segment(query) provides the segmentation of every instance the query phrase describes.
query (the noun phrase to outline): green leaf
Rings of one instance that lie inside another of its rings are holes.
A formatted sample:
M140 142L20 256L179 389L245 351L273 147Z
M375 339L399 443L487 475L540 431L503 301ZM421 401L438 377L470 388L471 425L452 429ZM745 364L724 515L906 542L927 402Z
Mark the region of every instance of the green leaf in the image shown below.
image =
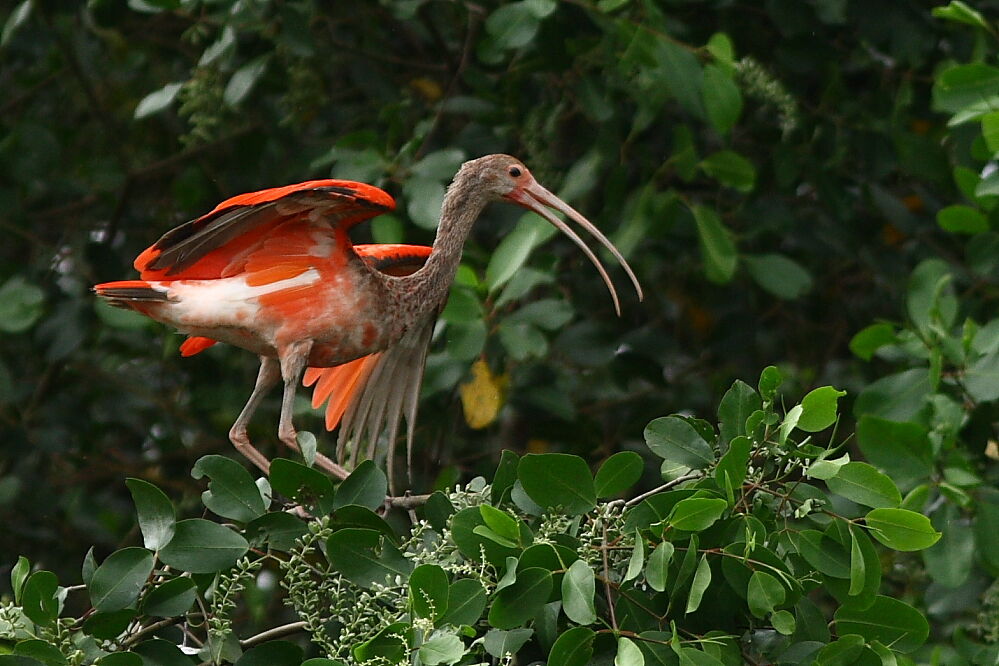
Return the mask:
M708 52L714 57L715 61L727 68L733 68L735 65L735 51L730 37L725 32L717 32L712 34L705 46Z
M784 255L771 253L760 255L743 255L742 258L751 277L761 288L781 299L790 300L796 299L812 290L813 279L809 271L795 261Z
M645 557L645 544L640 531L636 529L633 549L630 557L628 566L623 580L628 581L632 580L640 574L644 565Z
M516 583L499 591L496 595L488 615L488 624L499 629L513 629L534 618L547 601L552 589L553 582L551 573L543 568L533 567L519 572Z
M133 116L136 121L159 113L167 109L174 101L181 89L183 84L179 82L167 84L161 88L150 93L145 96L136 107Z
M117 611L130 606L135 602L153 568L154 557L151 552L143 548L132 547L115 551L97 568L88 586L88 591L95 609L102 612Z
M337 489L333 504L334 509L349 505L359 505L374 510L379 508L384 504L388 489L387 475L371 460L365 460L355 468Z
M650 587L657 592L663 592L666 588L668 566L673 556L675 549L674 545L670 542L664 541L655 548L649 558L645 574L646 579Z
M143 614L158 617L166 618L179 616L185 614L191 607L196 599L197 587L193 579L185 577L178 577L160 584L150 590L143 598L141 609Z
M436 491L431 494L424 507L425 516L434 530L440 532L446 529L449 517L455 513L454 507L444 493L440 491Z
M326 541L326 555L331 565L352 583L361 587L370 588L374 584L385 584L387 580L401 579L405 581L413 570L413 564L382 534L375 530L360 528L346 528L333 533Z
M849 344L850 351L863 360L868 361L872 358L875 352L884 346L896 343L897 339L894 326L887 323L877 323L863 329L854 335Z
M486 591L478 581L471 579L458 579L450 587L448 591L447 611L441 619L441 624L462 625L474 625L479 619L487 603Z
M595 580L593 571L586 562L580 559L575 561L566 572L562 580L561 586L563 609L567 617L572 621L582 625L593 624L597 619L594 603L595 587Z
M966 205L952 205L939 210L936 218L939 226L946 231L964 234L976 234L988 231L990 225L985 215L978 210Z
M39 639L30 639L17 642L10 654L0 655L0 663L4 666L34 666L38 665L49 666L65 666L69 663L66 658L58 648L48 641Z
M84 621L83 628L84 633L100 640L113 640L125 632L136 616L136 611L130 608L117 611L107 612L94 612ZM134 656L139 662L139 666L141 666L141 658Z
M953 277L948 266L943 260L934 258L922 261L914 270L909 279L906 305L910 319L924 335L930 335L934 327L949 329L954 323L958 306L952 282Z
M734 81L729 67L711 63L704 67L703 99L705 109L709 120L719 134L726 134L734 126L742 112L743 102L739 88Z
M61 605L58 595L58 580L54 573L42 570L35 572L28 577L23 587L21 597L22 611L27 618L36 624L44 626L51 624L58 616Z
M314 434L305 430L296 432L296 442L298 446L304 462L307 467L313 468L318 448L317 440Z
M825 481L831 491L854 502L874 508L891 508L898 507L901 503L901 495L898 489L889 477L883 474L869 464L861 462L851 462L841 467L837 475Z
M436 620L442 616L448 609L449 597L449 583L447 573L439 566L432 564L424 564L413 569L409 579L409 598L414 614L418 617Z
M698 235L701 258L704 264L706 277L711 281L720 284L728 283L734 275L738 260L735 244L729 231L724 225L714 210L705 206L695 205L691 209L695 219Z
M875 539L890 548L902 551L915 551L930 547L940 539L941 534L934 529L926 516L909 510L894 508L878 508L869 512L865 517L865 521Z
M654 41L654 51L652 57L657 67L658 82L665 85L670 95L675 98L686 111L698 118L704 118L705 112L702 99L703 76L702 69L697 57L690 50L670 40L658 39Z
M163 639L152 639L141 643L132 648L132 652L143 656L143 665L168 666L190 666L191 660L181 652L177 646L170 642Z
M520 628L507 631L492 629L488 631L483 639L483 646L488 654L503 661L508 655L515 655L531 637L534 633L534 629L526 628Z
M31 567L30 562L24 555L18 557L16 564L12 567L10 577L11 587L14 597L15 604L19 605L24 584L30 572Z
M813 567L818 571L828 576L846 579L851 577L849 556L843 545L826 535L815 530L802 530L791 535L791 541L798 553Z
M857 661L864 648L865 641L863 636L856 634L845 634L841 632L839 639L823 647L816 657L814 663L826 666L849 666Z
M745 428L745 423L750 414L762 408L762 400L755 390L743 381L737 379L724 395L718 407L719 428L723 441L730 441L738 436L747 434Z
M858 396L854 406L854 412L859 416L866 414L888 420L903 422L914 420L924 407L926 398L932 391L929 374L926 368L918 367L883 377L867 385Z
M849 596L855 596L859 594L864 590L866 581L866 564L860 541L858 537L859 530L850 524L849 531L851 539L850 560L850 584L848 592Z
M756 172L752 163L740 154L730 150L723 150L712 154L702 160L699 166L706 174L723 184L744 193L751 191L755 184Z
M519 521L504 511L495 508L486 504L480 504L479 509L480 513L485 523L484 525L507 542L504 545L515 547L519 545L520 535Z
M493 38L500 48L509 50L523 48L532 42L540 26L540 18L527 1L517 1L501 6L488 16L485 25L487 31Z
M825 386L810 391L801 402L802 412L795 427L807 432L817 432L823 430L833 424L836 420L838 399L846 394L845 390L841 391L829 386Z
M512 313L504 321L514 323L527 323L549 331L560 329L572 319L574 311L570 303L564 300L554 299L543 299L525 305Z
M656 418L645 427L644 435L646 443L654 453L665 460L694 469L703 469L714 463L716 457L711 447L687 421L675 416Z
M638 482L644 470L644 461L640 455L632 451L620 451L607 458L598 470L594 482L597 497L602 498L611 497L620 494Z
M161 548L173 538L176 521L175 510L169 499L159 488L145 481L134 478L128 478L125 483L131 494L136 508L139 526L143 536L144 546L148 549L155 551Z
M486 527L478 507L470 507L457 512L451 519L450 527L452 538L462 554L467 558L478 561L484 552L487 561L498 567L502 567L507 558L519 554L519 548L503 544L476 531L479 526ZM518 542L525 545L531 543L532 535L524 522L520 521L521 536Z
M208 455L198 459L191 472L192 478L199 479L207 475L211 480L207 489L202 495L202 501L207 508L222 517L242 522L248 522L262 515L266 509L260 491L247 471L243 466L230 458L218 455Z
M775 366L767 366L761 373L758 383L758 389L761 396L766 402L773 402L777 390L783 382L784 378L780 370Z
M680 501L674 506L668 521L670 525L677 529L688 531L701 531L708 528L718 520L728 507L727 501L721 499L707 498L689 498Z
M857 444L867 460L874 465L889 473L899 485L908 487L917 481L925 479L933 472L933 454L927 430L917 423L900 423L864 414L858 421L856 430Z
M303 649L292 642L281 640L272 640L247 649L235 662L233 666L300 666L303 658Z
M427 666L436 666L440 664L453 664L460 661L465 652L465 646L458 636L450 633L436 632L431 638L421 645L418 652L421 663Z
M18 29L25 24L30 16L33 4L32 0L23 0L9 15L0 34L0 47L5 46L10 40Z
M44 313L44 299L45 295L40 287L28 283L21 275L16 275L5 282L0 288L0 332L13 333L21 333L31 328Z
M795 616L790 612L786 610L781 610L774 613L771 617L771 622L775 630L782 635L789 636L795 632L796 624Z
M707 552L701 556L694 574L685 610L688 614L696 611L700 606L704 593L710 585L712 576L710 565L707 559Z
M564 454L529 454L521 458L518 467L518 477L526 493L541 506L547 509L561 507L568 515L577 515L587 512L596 505L596 492L592 476L586 463L580 457Z
M983 107L982 113L993 110L999 102L999 69L980 63L956 65L945 70L936 76L932 90L933 106L936 110L953 113L964 111L967 107Z
M524 215L513 230L505 236L492 254L486 269L485 280L490 292L494 292L513 278L524 264L533 249L556 233L553 227L537 215Z
M952 0L948 5L941 7L935 7L930 11L934 17L953 21L970 25L990 31L992 30L982 14L965 3L960 0Z
M933 525L941 530L942 537L937 543L922 552L927 572L934 581L948 588L957 588L966 582L971 572L975 554L976 539L973 530L967 528L959 513L959 509L952 504L946 504L933 514Z
M234 108L241 105L266 70L270 59L270 54L265 54L250 61L235 71L229 80L224 90L223 99L226 105Z
M596 636L595 632L588 627L578 626L567 630L560 635L553 645L548 657L548 666L586 666L590 661L593 655L593 643Z
M438 223L445 192L445 186L440 180L414 175L403 184L403 194L407 203L406 210L411 220L418 226L425 229L435 229Z
M763 571L755 571L750 578L747 591L747 600L750 613L759 618L764 618L785 601L785 590L783 586L775 577Z
M645 662L644 656L642 652L633 641L628 638L620 635L617 640L617 651L614 660L614 666L644 666Z
M271 463L268 477L273 491L281 494L297 503L309 506L316 506L325 514L333 508L334 489L330 478L318 470L309 467L299 462L281 458L275 458Z
M732 439L729 445L729 449L720 460L715 470L715 477L721 488L731 488L733 492L741 486L746 477L749 464L752 442L748 437L741 435Z
M490 501L492 505L499 506L504 500L504 498L509 499L507 491L511 490L517 479L517 469L519 461L519 455L509 450L505 449L501 452L500 461L494 474L492 483L490 489Z
M979 357L966 367L963 382L964 387L973 399L980 402L989 402L999 399L999 349Z
M905 653L913 652L924 643L929 633L929 625L925 617L918 610L899 600L885 596L878 596L870 607L863 609L840 607L834 615L837 633L841 635L856 634L869 641L877 641L887 645L891 645L893 650Z
M228 568L247 552L249 546L245 539L239 534L219 524L203 519L188 519L177 522L174 537L159 551L159 556L163 563L180 570L193 573L214 573Z

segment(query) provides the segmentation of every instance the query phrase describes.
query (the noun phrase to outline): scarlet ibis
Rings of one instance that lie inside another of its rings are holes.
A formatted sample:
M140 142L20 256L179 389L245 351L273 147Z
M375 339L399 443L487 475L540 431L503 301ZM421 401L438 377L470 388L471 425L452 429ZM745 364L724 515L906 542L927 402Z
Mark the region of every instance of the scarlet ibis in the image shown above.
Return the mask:
M407 421L407 451L411 453L419 390L433 326L446 301L470 228L490 201L509 201L536 212L570 238L594 265L608 289L618 315L621 311L617 293L601 261L570 226L548 209L559 211L595 237L622 265L641 300L643 291L633 271L614 245L586 218L539 184L520 161L507 155L491 155L463 163L447 191L433 247L402 245L352 245L347 232L352 226L395 207L390 195L373 186L345 180L317 180L230 197L207 214L171 229L133 262L140 279L99 284L93 290L115 306L130 308L191 336L180 346L182 355L193 355L220 341L255 352L262 361L254 389L228 434L235 448L266 473L270 461L250 443L246 427L267 391L283 379L284 388L279 423L279 440L298 451L292 413L297 383L305 371L304 385L314 385L313 406L326 402L326 427L332 431L342 419L337 457L342 464L348 441L356 454L366 438L369 458L382 432L387 432L389 468L402 414ZM346 469L320 453L315 462L334 475L345 477Z

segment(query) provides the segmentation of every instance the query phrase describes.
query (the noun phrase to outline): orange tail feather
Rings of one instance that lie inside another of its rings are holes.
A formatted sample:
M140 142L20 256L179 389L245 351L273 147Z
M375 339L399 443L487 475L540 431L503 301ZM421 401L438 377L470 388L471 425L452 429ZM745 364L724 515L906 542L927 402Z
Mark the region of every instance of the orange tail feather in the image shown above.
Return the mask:
M379 360L380 354L375 353L338 366L327 368L307 368L303 380L305 386L315 385L311 406L318 407L328 400L325 417L326 428L331 431L336 428L354 397L363 387L367 378Z

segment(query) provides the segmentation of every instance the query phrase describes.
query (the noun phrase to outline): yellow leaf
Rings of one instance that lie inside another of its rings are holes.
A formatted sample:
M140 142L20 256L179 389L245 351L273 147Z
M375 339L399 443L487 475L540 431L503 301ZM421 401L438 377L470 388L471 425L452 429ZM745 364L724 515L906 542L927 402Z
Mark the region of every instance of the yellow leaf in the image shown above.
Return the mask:
M415 92L424 98L427 102L436 102L443 96L444 90L438 82L432 79L424 77L420 77L410 81L409 85Z
M473 429L482 429L494 422L503 404L505 390L508 379L505 375L496 376L492 373L486 361L480 359L473 364L471 369L472 379L461 385L459 391L466 423Z
M528 441L526 448L527 452L536 454L547 453L551 451L551 444L546 440L537 438L533 438Z

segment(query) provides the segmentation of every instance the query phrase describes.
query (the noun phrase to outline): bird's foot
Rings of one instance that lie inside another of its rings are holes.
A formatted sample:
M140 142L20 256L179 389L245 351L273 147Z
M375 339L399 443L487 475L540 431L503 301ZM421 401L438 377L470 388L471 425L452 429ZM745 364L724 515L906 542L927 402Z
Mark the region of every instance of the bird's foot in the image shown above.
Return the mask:
M315 465L330 474L342 480L349 476L349 471L326 456L317 452L315 455ZM302 453L297 441L297 433L294 429L286 430L282 429L279 433L279 440L295 452Z
M265 474L269 474L270 462L268 458L264 455L250 443L246 428L241 428L233 427L229 434L230 440L238 452L240 453L257 467Z

